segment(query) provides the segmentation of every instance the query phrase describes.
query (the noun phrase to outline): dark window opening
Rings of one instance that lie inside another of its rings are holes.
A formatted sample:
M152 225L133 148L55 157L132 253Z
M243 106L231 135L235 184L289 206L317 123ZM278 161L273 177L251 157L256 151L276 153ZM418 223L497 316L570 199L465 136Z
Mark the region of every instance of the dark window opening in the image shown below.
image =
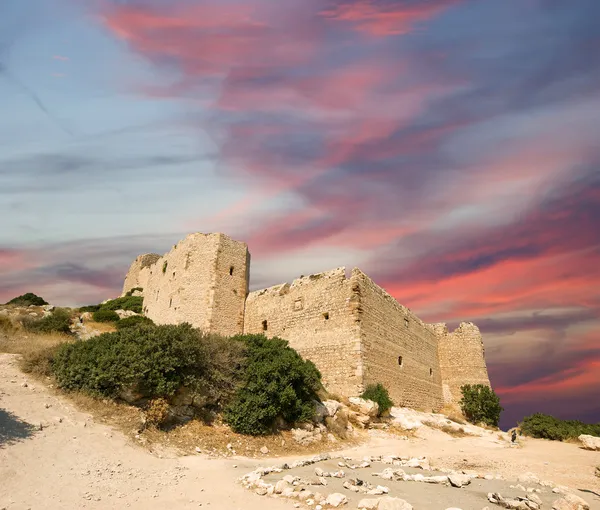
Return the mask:
M169 307L173 306L172 305L172 298L170 298Z
M400 356L398 358L398 364L401 368L403 365L403 358L404 357Z
M330 313L326 312L324 314L323 312L323 317L325 320L329 320L329 314Z
M232 275L233 275L234 267L235 266L230 266L229 270L229 274Z
M430 376L433 376L433 370L431 367L429 371Z
M268 327L267 320L263 320L262 323L262 325L263 331L267 331Z
M174 279L176 275L176 274L175 270L172 275L173 277Z
M233 294L236 295L237 295L237 290L235 289L233 289Z
M408 328L409 326L409 322L408 318L404 318L405 327Z

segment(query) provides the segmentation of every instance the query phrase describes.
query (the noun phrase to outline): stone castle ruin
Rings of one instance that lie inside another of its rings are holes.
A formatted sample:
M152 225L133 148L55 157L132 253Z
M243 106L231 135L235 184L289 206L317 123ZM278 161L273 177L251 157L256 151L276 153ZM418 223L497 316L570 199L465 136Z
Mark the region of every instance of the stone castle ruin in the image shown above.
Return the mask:
M347 278L344 267L304 277L266 289L249 292L250 256L247 245L222 234L194 234L188 236L164 255L148 254L139 256L132 264L125 279L123 295L135 288L142 288L144 314L158 324L174 324L187 322L204 331L227 336L239 334L261 334L283 338L304 357L314 362L322 374L324 384L329 392L344 396L357 396L371 383L384 383L396 405L439 412L444 405L456 405L461 399L460 387L465 384L490 385L480 331L474 323L464 322L453 332L449 332L445 324L426 324L356 267Z

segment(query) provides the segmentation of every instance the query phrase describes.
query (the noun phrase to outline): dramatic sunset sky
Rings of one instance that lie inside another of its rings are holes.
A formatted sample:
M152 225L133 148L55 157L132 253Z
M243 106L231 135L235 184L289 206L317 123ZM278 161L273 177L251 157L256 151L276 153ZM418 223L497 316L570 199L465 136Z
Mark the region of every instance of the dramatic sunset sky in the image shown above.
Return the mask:
M492 382L505 407L503 426L535 411L600 422L600 1L588 0L2 0L0 12L0 303L30 290L59 305L91 304L118 294L129 263L141 252L164 252L190 232L222 232L248 243L252 254L251 289L260 288L339 266L357 266L427 322L474 320L482 329Z

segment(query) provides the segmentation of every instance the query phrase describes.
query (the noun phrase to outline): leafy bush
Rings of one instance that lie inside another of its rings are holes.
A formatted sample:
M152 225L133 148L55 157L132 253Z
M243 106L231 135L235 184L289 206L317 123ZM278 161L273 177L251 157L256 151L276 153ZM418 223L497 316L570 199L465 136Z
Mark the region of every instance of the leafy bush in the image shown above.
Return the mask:
M78 310L78 312L82 313L89 312L95 312L101 309L101 305L97 304L99 305L89 305L81 307Z
M577 420L562 420L549 415L540 413L536 413L523 419L523 421L520 425L522 433L531 437L562 441L576 438L580 435L585 434L600 437L600 423L596 424L587 424Z
M173 396L179 388L186 387L195 395L210 395L212 404L234 392L241 377L239 373L242 347L239 342L230 342L204 335L187 324L158 326L142 325L100 335L89 340L61 346L53 360L53 371L60 386L67 390L80 390L96 396L117 397L124 389L151 398L168 398ZM220 356L216 353L219 349L228 353Z
M100 306L100 310L129 310L138 313L142 313L143 297L128 296L124 297L118 298L111 300Z
M146 325L154 325L153 321L147 317L139 315L135 316L127 317L120 320L116 323L116 329L118 330L131 327L134 327L145 324Z
M32 293L26 293L26 294L16 297L11 300L7 303L8 305L27 306L33 305L36 306L41 306L49 304L44 299Z
M132 296L134 292L138 291L139 292L143 292L143 288L139 287L135 287L131 289L124 295L127 297Z
M315 411L314 400L318 400L317 392L322 389L321 375L313 363L307 360L303 360L297 352L288 346L288 342L279 338L267 339L263 334L232 337L234 341L243 341L246 346L247 363L243 379L243 385L236 393L232 403L226 409L224 415L225 420L235 432L252 435L264 435L272 431L279 417L289 423L307 421L313 419Z
M93 320L96 322L117 322L121 319L115 311L101 309L93 313Z
M56 332L60 333L71 334L70 325L71 327L71 315L69 311L61 308L56 308L53 312L45 317L37 319L35 318L27 317L22 320L22 324L25 329L29 331L41 333L49 333Z
M483 423L487 425L497 427L500 419L500 415L503 409L500 404L499 398L491 388L485 385L479 384L475 385L465 385L461 387L462 397L460 404L463 413L469 422L476 424Z
M372 384L367 386L367 387L361 396L364 399L371 400L375 402L379 405L379 409L378 416L381 416L391 409L394 405L392 401L389 396L387 389L380 383L376 384L377 385Z

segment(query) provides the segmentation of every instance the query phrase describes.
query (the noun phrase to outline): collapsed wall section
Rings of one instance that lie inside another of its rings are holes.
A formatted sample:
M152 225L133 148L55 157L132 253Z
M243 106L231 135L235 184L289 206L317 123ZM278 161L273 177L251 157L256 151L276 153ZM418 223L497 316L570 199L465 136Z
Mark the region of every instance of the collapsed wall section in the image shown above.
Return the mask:
M357 303L353 296L351 282L345 277L345 268L339 268L334 270L297 279L290 285L288 283L250 293L246 301L244 334L264 334L269 337L277 336L284 339L305 358L311 360L321 372L323 383L329 392L344 395L356 395L362 393L362 365L360 349L360 334L356 317Z
M145 289L147 285L147 279L149 272L144 270L155 263L161 256L157 254L144 254L137 257L131 265L126 275L123 287L122 296L125 296L127 292L135 288L140 288Z
M481 384L491 387L485 360L485 351L481 334L479 328L471 322L462 322L455 331L449 332L444 324L436 324L432 326L438 338L438 347L445 405L458 405L462 397L461 386L468 384Z
M249 256L246 244L232 240L223 234L205 234L198 233L190 235L173 247L171 251L160 258L150 267L143 269L142 273L147 272L147 284L144 290L144 314L158 324L176 324L186 322L205 331L228 336L241 333L243 329L244 311L244 303L248 289Z
M358 312L364 363L364 385L381 383L387 388L395 405L420 409L438 411L443 406L442 389L442 378L438 354L437 338L433 331L408 309L372 281L368 276L358 269L354 269L351 278L353 289L359 295L360 305Z

